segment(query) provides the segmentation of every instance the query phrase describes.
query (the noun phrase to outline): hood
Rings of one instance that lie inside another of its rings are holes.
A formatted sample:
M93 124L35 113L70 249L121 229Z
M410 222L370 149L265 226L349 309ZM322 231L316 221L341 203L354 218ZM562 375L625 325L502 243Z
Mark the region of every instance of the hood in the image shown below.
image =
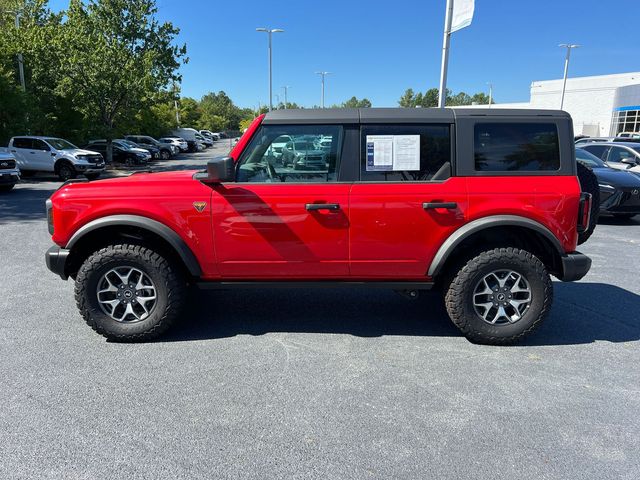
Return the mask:
M630 172L606 167L594 168L592 169L597 178L599 183L605 183L617 187L632 187L636 188L640 187L640 176Z
M68 153L75 156L76 155L102 155L98 152L85 149L68 149L70 150L65 150L60 152Z
M135 190L139 194L141 189L149 188L155 195L166 195L175 190L178 184L195 182L200 183L193 179L193 175L199 171L197 170L185 171L176 171L152 173L146 172L135 173L125 177L112 178L97 180L89 182L79 182L63 185L54 195L59 195L84 196L85 194L92 197L113 196L116 191L124 197L130 197ZM120 188L123 192L119 192Z

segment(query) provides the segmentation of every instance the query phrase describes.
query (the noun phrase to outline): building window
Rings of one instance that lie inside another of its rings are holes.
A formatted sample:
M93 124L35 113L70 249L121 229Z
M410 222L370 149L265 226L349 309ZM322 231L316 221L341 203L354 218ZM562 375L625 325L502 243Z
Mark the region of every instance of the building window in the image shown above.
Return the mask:
M611 136L617 136L622 133L640 133L640 108L635 110L614 111L612 117L612 123L610 132Z

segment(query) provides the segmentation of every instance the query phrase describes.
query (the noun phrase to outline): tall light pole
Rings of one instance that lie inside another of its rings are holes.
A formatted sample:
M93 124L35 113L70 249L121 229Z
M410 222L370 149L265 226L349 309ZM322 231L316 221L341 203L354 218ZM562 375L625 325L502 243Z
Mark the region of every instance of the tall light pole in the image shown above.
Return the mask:
M325 76L329 75L333 72L321 71L315 73L321 76L321 108L325 108L324 102L325 96Z
M448 65L449 49L451 32L453 13L453 0L447 0L446 6L445 23L442 52L441 69L439 93L438 104L438 108L444 108L446 101L446 93L447 75Z
M284 29L274 29L260 28L256 28L256 31L261 32L266 32L268 35L268 49L269 71L269 111L271 111L273 107L272 98L272 38L272 34L275 33L284 32Z
M23 91L26 91L26 87L24 71L24 66L23 57L22 53L18 53L17 55L19 74L20 81ZM15 15L15 26L16 30L20 30L20 11L6 10L6 13Z
M289 86L284 86L280 87L284 90L284 109L287 109L288 107L288 103L287 99L288 89L292 87Z
M568 72L571 51L573 48L577 48L581 45L573 44L561 44L558 46L567 49L565 61L563 83L562 92L561 96L560 109L562 110L563 108Z
M487 83L487 84L489 87L489 108L491 107L493 95L492 96L493 90L493 84L490 82Z

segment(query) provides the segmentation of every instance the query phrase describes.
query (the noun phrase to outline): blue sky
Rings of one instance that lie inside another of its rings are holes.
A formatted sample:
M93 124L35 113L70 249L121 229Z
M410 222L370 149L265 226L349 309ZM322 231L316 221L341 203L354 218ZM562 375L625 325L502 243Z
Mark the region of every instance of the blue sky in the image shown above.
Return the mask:
M183 67L182 95L198 98L207 92L223 90L240 106L253 107L268 102L267 34L254 32L256 27L284 28L286 33L274 34L273 72L275 93L282 96L281 85L290 85L289 100L308 107L320 103L320 77L313 72L320 70L335 72L327 78L325 104L339 103L353 96L370 98L374 106L397 106L398 99L408 86L421 91L438 86L445 0L348 1L272 0L231 2L198 0L158 0L160 19L171 21L181 29L179 40L187 45L190 62ZM471 26L452 35L448 87L457 92L487 91L487 82L493 83L496 102L528 101L530 81L562 77L565 52L558 47L558 43L577 43L584 46L572 54L570 76L581 76L640 71L640 0L476 0L475 15ZM68 0L51 0L52 9L66 8Z

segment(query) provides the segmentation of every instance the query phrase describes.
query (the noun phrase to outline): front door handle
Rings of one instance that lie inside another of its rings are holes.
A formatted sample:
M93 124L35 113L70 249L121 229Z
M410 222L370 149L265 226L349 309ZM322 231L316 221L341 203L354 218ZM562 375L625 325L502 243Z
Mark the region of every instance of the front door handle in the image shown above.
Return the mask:
M307 211L316 211L325 210L336 211L340 210L340 205L338 204L306 204L305 208L306 208Z
M436 209L440 208L454 210L452 209L457 209L457 203L455 202L427 202L423 203L423 209Z

